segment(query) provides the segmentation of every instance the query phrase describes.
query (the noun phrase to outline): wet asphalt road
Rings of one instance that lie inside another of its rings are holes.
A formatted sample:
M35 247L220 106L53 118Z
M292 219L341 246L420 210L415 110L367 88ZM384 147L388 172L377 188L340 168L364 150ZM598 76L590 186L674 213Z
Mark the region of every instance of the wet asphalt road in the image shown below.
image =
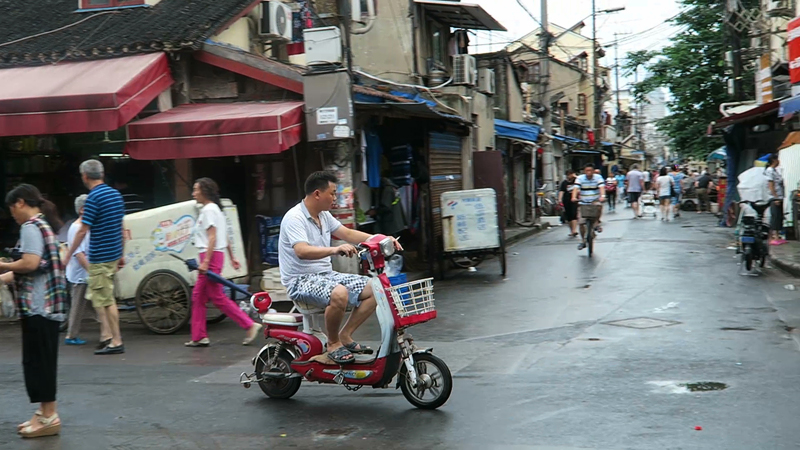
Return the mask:
M64 424L61 437L21 442L14 427L32 413L22 383L17 325L0 324L0 449L239 449L260 448L509 449L562 450L585 449L789 449L799 448L800 355L795 337L781 322L782 306L800 303L800 294L782 288L790 279L770 268L760 277L739 276L729 231L715 228L713 218L694 215L669 224L651 220L629 221L629 210L622 210L609 216L591 261L559 227L510 248L508 280L501 279L496 261L485 261L476 272L462 272L436 284L439 319L411 330L420 345L429 346L448 363L455 376L454 394L445 406L433 412L415 410L398 391L366 388L354 394L340 387L305 384L291 401L268 400L256 387L246 391L238 385L238 373L251 369L248 362L258 348L239 345L243 334L230 320L209 327L213 346L204 350L183 348L188 332L171 336L152 336L133 323L123 326L128 353L121 357L95 357L89 348L61 347L59 405ZM723 391L690 392L679 385L688 382L720 382L729 386ZM357 337L373 343L377 336L373 322ZM625 319L642 319L616 325L657 326L643 329L608 324ZM94 339L97 327L89 324L85 336Z

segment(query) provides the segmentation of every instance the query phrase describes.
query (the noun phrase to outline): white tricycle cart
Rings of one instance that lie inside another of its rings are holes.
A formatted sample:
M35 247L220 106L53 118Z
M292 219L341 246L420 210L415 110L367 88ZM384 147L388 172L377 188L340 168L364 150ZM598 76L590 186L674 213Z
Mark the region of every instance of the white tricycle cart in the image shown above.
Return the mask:
M182 261L173 257L177 256L184 260L198 258L198 252L193 243L193 236L200 206L194 201L187 201L126 215L124 219L124 231L126 240L124 256L126 265L116 274L115 292L120 311L131 311L135 309L141 322L151 331L158 334L172 334L186 325L191 317L191 288L197 280L197 273L189 271ZM226 260L221 275L228 280L247 276L247 266L237 208L226 198L222 202L227 225L226 233L233 246L234 254L241 264L239 271L233 268L226 252ZM225 318L209 301L207 319L209 323L217 323ZM236 294L230 293L232 300L238 300Z

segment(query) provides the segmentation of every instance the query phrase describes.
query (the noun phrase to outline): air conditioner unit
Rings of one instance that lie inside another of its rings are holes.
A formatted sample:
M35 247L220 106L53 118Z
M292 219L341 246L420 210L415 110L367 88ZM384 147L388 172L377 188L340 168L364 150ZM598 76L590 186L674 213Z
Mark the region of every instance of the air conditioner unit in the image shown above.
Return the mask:
M453 55L453 84L458 85L462 85L475 86L477 83L477 72L476 68L477 66L475 57L467 54Z
M495 70L488 68L481 68L478 72L478 90L486 94L492 95L496 93L496 89Z
M794 17L794 5L792 0L770 0L767 5L767 14L772 17L778 17L782 16L789 17Z
M274 0L269 1L263 1L261 4L261 19L259 22L259 36L288 40L292 40L293 36L292 10L290 6L280 1Z

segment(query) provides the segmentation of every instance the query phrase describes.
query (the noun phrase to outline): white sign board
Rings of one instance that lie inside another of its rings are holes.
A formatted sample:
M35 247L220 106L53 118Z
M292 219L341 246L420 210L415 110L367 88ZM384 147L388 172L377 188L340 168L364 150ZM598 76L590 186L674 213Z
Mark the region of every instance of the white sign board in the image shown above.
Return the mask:
M500 242L496 194L493 188L456 191L443 193L441 197L442 224L445 252L453 252L471 250L500 248Z

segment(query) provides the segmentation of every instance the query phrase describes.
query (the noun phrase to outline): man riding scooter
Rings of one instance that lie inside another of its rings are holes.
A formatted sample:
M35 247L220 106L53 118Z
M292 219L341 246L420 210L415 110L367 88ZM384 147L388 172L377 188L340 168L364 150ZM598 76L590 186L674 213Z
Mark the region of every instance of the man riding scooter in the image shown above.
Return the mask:
M368 348L354 341L352 335L376 309L376 301L368 277L352 274L344 274L332 271L331 255L355 256L358 251L354 245L368 240L372 235L345 227L329 212L336 200L337 178L333 173L322 171L311 174L305 182L305 198L297 205L288 211L281 221L279 244L279 264L282 284L287 288L287 293L292 300L323 307L327 334L327 349L329 358L340 365L354 361L354 353L372 352ZM331 236L350 244L331 247ZM342 324L348 305L353 306L354 310L346 323ZM403 250L396 239L392 238L397 249Z

